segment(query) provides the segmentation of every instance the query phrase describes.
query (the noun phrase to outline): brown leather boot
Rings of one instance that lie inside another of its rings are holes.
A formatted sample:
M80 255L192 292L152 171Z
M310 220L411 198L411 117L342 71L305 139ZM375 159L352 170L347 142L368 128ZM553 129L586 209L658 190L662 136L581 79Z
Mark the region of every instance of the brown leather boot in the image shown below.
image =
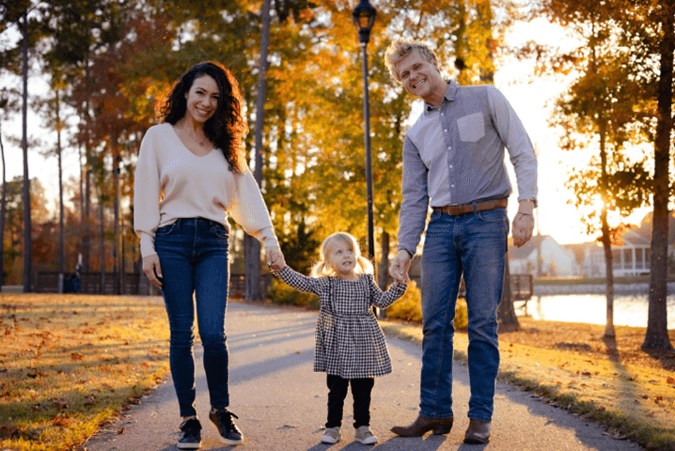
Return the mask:
M464 443L469 444L485 444L489 442L490 436L490 422L488 422L476 419L471 419L467 430L465 434Z
M426 432L431 431L435 434L445 434L449 433L453 424L453 417L439 419L437 418L432 418L419 415L414 422L407 426L395 426L390 430L401 437L416 437L423 436Z

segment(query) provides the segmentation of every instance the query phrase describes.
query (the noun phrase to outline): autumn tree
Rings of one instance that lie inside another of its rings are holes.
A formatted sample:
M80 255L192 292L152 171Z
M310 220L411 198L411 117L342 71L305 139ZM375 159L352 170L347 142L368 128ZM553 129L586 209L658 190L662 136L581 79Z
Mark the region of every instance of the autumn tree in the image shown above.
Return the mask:
M613 338L615 334L613 321L614 283L612 246L622 229L622 224L610 224L609 214L625 217L646 202L648 173L643 164L644 159L640 152L631 157L628 152L632 144L638 144L641 137L632 133L631 127L636 118L632 111L640 87L634 82L635 74L628 62L631 54L617 50L618 36L612 23L603 19L602 4L592 3L583 6L585 20L581 23L562 22L574 30L582 45L563 55L539 53L540 60L547 69L571 74L576 79L557 101L551 123L562 130L561 145L564 150L593 152L589 166L581 169L575 168L570 176L568 184L575 194L573 202L580 210L591 207L590 213L582 219L589 233L599 232L604 254L606 277L606 320L605 337Z
M631 24L635 24L635 18L646 17L645 23L631 28L628 34L631 42L635 42L638 51L648 51L650 55L658 56L658 76L652 70L647 72L652 78L651 82L656 85L656 93L652 94L651 101L655 96L657 105L655 117L657 122L654 140L655 163L653 192L654 212L654 224L652 232L648 323L646 335L642 348L646 350L656 349L672 350L667 327L668 226L670 214L668 208L670 197L670 156L673 126L672 108L673 96L673 61L675 49L675 0L664 0L641 5L636 2L626 12L631 20Z
M21 108L22 124L21 145L23 157L23 188L24 203L23 219L25 223L23 242L23 292L32 292L32 249L31 204L30 197L31 193L28 160L28 107L29 99L28 88L29 66L29 53L40 40L43 28L41 23L44 13L44 5L40 2L30 0L10 1L2 0L0 4L0 21L3 25L1 31L14 26L21 36L19 43L20 52L15 52L14 48L4 49L2 59L6 61L13 56L20 56L20 63L15 61L13 65L21 68L22 93Z
M2 126L6 119L9 111L12 109L12 92L4 87L0 92L0 159L2 166L2 186L0 196L0 288L4 283L5 278L4 255L5 218L6 216L7 193L6 174L6 162L3 131Z
M615 209L624 214L646 201L645 186L651 191L654 208L650 269L649 318L644 348L672 349L667 332L666 298L668 231L669 173L672 124L672 78L674 45L673 18L675 11L673 1L653 2L636 2L625 0L615 0L600 2L541 0L534 9L561 25L575 28L584 38L582 46L573 53L548 61L552 68L564 71L583 62L581 74L568 97L559 103L564 118L576 118L571 122L560 120L568 127L579 127L578 131L568 129L567 137L579 132L597 136L600 153L591 171L574 175L571 182L585 203L596 194L602 202L600 219L608 270L608 319L611 313L611 233L603 209ZM638 158L632 162L623 144L644 141L654 141L653 179L647 175L648 167ZM613 328L607 326L606 335L613 335ZM568 147L574 148L576 144L569 140Z
M6 197L6 211L5 218L4 249L5 268L7 273L5 283L14 285L21 284L23 280L22 271L23 261L27 258L24 254L25 250L21 245L26 234L25 230L26 224L23 218L24 209L23 176L17 176L5 183ZM38 179L32 178L30 200L32 204L30 209L34 220L30 224L32 228L30 235L35 238L32 248L34 253L32 259L36 266L43 267L53 262L53 256L56 249L51 235L37 239L43 224L50 220L44 188Z

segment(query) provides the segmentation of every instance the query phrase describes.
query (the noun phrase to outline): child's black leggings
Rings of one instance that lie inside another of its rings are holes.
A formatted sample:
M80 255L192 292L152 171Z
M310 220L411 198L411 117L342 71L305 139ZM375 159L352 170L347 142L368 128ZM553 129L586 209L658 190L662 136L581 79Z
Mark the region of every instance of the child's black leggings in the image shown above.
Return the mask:
M327 375L327 386L329 390L328 399L328 414L326 428L340 427L342 421L344 401L350 384L353 398L354 415L354 429L363 426L369 426L370 419L370 415L369 411L371 399L371 394L374 384L374 378L348 379L333 375Z

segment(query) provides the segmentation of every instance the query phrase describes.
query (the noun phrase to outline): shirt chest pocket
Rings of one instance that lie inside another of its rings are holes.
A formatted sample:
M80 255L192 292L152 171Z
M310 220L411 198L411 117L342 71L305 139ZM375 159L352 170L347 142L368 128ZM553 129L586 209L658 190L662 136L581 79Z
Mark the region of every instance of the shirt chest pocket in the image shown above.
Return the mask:
M485 136L485 128L483 114L479 112L460 117L457 121L459 137L462 142L476 142Z

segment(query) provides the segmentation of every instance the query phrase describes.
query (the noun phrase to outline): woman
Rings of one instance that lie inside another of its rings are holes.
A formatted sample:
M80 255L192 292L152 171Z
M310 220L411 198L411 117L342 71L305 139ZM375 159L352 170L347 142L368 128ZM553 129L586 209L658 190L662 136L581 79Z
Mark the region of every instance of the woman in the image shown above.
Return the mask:
M245 162L243 139L247 129L241 110L242 100L237 81L228 69L216 62L204 62L191 67L174 85L162 109L163 123L149 128L142 141L136 170L134 201L134 228L140 238L143 270L152 284L162 289L170 326L170 365L182 419L178 448L193 449L201 445L201 427L195 407L194 338L194 293L200 336L204 350L204 365L211 402L210 418L215 424L224 443L234 445L243 443L243 436L233 420L237 416L229 411L228 370L228 353L224 328L228 286L228 214L248 233L263 243L269 264L275 267L279 258L283 260L267 209L257 184Z

